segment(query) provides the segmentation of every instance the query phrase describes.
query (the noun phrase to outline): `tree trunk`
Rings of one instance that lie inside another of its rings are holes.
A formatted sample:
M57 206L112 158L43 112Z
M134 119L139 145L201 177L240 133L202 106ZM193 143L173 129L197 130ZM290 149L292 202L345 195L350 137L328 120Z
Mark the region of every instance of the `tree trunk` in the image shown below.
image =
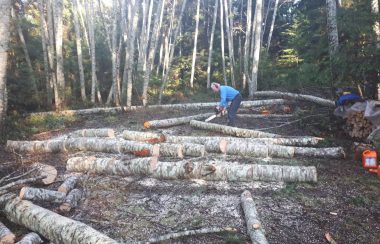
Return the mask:
M279 0L275 0L275 4L273 13L271 25L269 34L267 42L267 50L266 48L267 53L268 53L270 46L273 32L275 21L277 14L278 4Z
M191 76L190 81L190 87L193 88L194 86L193 82L194 82L195 64L197 52L197 46L198 32L200 13L200 0L197 0L197 10L195 18L196 22L195 32L194 37L194 46L192 60Z
M236 116L239 118L251 118L262 119L279 118L292 118L295 116L292 114L267 114L269 115L263 114L237 114Z
M210 41L209 46L208 67L207 65L207 88L210 88L211 82L211 66L212 60L213 44L214 40L215 28L217 18L218 6L219 0L215 0L214 12L212 26Z
M158 41L159 36L162 22L164 9L165 5L165 0L159 0L157 8L157 11L155 15L153 31L152 37L149 50L147 59L146 70L144 74L143 90L142 94L142 98L143 106L146 106L148 103L148 99L147 94L149 86L150 76L152 71L152 67L154 62L154 59L156 52Z
M378 17L379 15L379 1L377 0L372 0L371 5L372 12L375 17L374 24L373 23L373 28L376 38L376 48L379 49L380 49L380 25Z
M106 243L108 244L119 243L90 227L80 222L64 217L44 208L38 206L28 201L18 199L17 197L6 202L2 213L10 220L15 223L26 227L31 230L39 233L48 239L53 242L66 244L95 243Z
M244 129L228 126L210 123L193 120L191 121L190 122L190 126L197 128L202 129L218 132L225 134L234 136L238 137L242 137L251 138L249 137L258 138L275 138L282 137L281 135L263 132L261 132L256 130Z
M29 200L39 202L47 202L60 203L64 202L65 198L66 198L66 194L62 192L54 191L40 188L24 187L23 187L20 192L19 197L20 199L25 200Z
M75 131L70 134L71 137L105 137L114 138L115 136L115 132L113 129L109 129L105 128L104 129L100 128L101 129L84 129Z
M68 212L73 208L77 206L82 197L82 191L78 189L73 189L66 197L63 203L59 206L60 211L64 212Z
M250 42L252 26L251 21L252 23L252 0L248 0L247 5L247 14L246 33L245 37L244 54L244 65L243 82L242 86L244 91L246 88L247 79L248 80L250 80L249 71L248 72L249 61L250 53L249 55L250 46Z
M249 81L249 97L253 99L253 93L258 90L257 89L258 69L260 55L261 45L261 39L262 17L262 6L263 0L256 0L255 17L256 21L255 32L255 40L253 44L251 45L254 45L254 55L252 63L252 73L251 78Z
M9 0L0 0L0 126L2 125L6 114L7 106L6 80L7 62L8 43L9 39L10 32L9 23L10 19L11 1Z
M159 120L145 121L144 123L144 127L148 129L169 127L179 125L188 123L192 120L200 119L204 119L211 116L215 114L216 113L204 113L206 114L201 114L190 116L175 118L174 118Z
M336 1L334 0L326 0L327 10L327 28L329 43L329 49L330 59L333 59L338 49L339 42L338 37L337 21L336 14L337 14L336 7Z
M118 77L119 75L117 71L117 62L119 53L118 49L117 32L117 28L119 16L118 12L121 12L117 10L119 9L118 2L117 0L112 0L113 6L113 17L111 41L111 50L112 58L111 56L112 66L112 79L113 95L114 101L116 106L120 106L120 84L118 84Z
M142 141L142 142L153 143L165 142L165 136L162 134L150 132L146 132L134 131L124 130L123 133L123 138L127 140Z
M224 21L223 6L223 0L220 0L220 25L221 31L220 29L221 41L221 46L222 64L223 72L224 84L227 85L226 71L225 66L225 59L224 42L224 30L223 25Z
M228 0L224 0L224 5L226 24L226 28L227 38L229 50L230 65L231 79L231 83L235 88L234 72L235 62L234 53L233 34L233 29L232 31L233 26L233 22L232 17L233 19L233 13L231 10L230 2Z
M85 84L84 75L83 59L82 52L82 46L81 44L82 40L80 31L80 27L78 15L78 7L77 0L72 0L72 2L73 10L72 8L73 13L74 25L76 37L76 44L77 52L78 58L77 56L78 62L79 73L80 83L80 88L82 101L85 102L86 100Z
M91 57L91 101L93 104L95 103L96 87L97 80L96 75L96 58L95 43L94 22L93 24L94 18L93 1L94 0L89 0L91 1L85 1L85 7L87 18L89 34L89 37Z
M62 192L66 194L70 192L70 191L74 189L77 183L80 179L80 177L76 176L72 176L68 178L59 186L58 191L58 192Z
M56 64L55 60L56 60L55 40L55 36L54 31L55 27L53 18L54 12L53 4L52 0L48 0L47 3L47 18L48 38L49 42L48 49L48 56L50 67L50 76L52 80L54 96L54 103L56 108L56 101L60 101L57 81L56 68Z
M54 26L56 27L55 32L55 36L56 58L56 67L57 85L58 97L58 101L56 101L56 110L61 110L64 108L65 100L65 81L64 77L63 56L63 8L64 8L63 4L63 0L56 0L53 5L54 17Z
M259 92L255 92L252 94L256 97L268 97L266 96L273 97L277 97L285 99L294 99L299 100L312 102L320 105L329 107L334 108L335 106L335 102L331 100L325 99L322 98L309 95L298 94L292 93L283 92L275 91L257 91Z
M183 146L179 144L163 143L161 143L160 146L160 156L167 157L178 158L182 158L184 157L183 150Z
M0 223L0 243L8 244L12 244L15 243L15 238L16 238L14 234L1 222Z
M43 241L39 235L37 233L31 232L24 236L21 240L16 243L19 244L38 244L43 243Z
M263 228L261 223L256 209L255 204L249 191L245 190L242 194L241 197L241 201L245 219L247 227L247 231L251 239L252 243L259 244L267 244L269 243L266 238L265 235L265 231Z

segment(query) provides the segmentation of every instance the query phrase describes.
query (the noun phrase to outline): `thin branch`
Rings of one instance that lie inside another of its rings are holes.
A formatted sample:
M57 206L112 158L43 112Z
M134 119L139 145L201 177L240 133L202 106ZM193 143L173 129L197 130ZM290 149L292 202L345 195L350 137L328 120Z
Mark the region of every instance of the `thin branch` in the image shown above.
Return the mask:
M262 131L271 129L283 127L298 122L307 118L320 116L324 116L326 114L314 114L316 115L312 115L306 116L302 118L292 121L282 124L278 126L269 127L260 129L256 129L259 131Z
M8 184L1 187L0 188L0 192L5 191L3 190L8 190L8 189L13 187L17 185L25 184L35 182L44 178L46 178L46 176L36 176L38 177L34 177L20 180L12 182Z
M15 181L28 175L37 170L37 168L34 168L30 170L21 175L16 176L12 178L10 178L12 175L16 173L17 172L14 172L6 176L1 179L0 180L0 184L6 181Z

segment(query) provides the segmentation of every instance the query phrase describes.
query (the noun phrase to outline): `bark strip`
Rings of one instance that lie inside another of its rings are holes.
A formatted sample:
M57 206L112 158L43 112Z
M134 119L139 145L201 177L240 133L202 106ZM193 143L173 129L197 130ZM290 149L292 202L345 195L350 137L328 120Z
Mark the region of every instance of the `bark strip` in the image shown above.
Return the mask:
M31 230L40 234L51 241L56 243L71 244L96 243L113 244L119 243L114 240L88 226L83 223L62 216L44 208L38 206L28 201L22 200L18 198L14 198L7 201L3 210L3 214L11 221L17 224L22 225Z
M268 244L268 242L265 236L265 231L263 228L256 209L255 204L249 191L245 190L242 194L241 197L241 201L247 226L247 231L251 239L252 243L263 244Z

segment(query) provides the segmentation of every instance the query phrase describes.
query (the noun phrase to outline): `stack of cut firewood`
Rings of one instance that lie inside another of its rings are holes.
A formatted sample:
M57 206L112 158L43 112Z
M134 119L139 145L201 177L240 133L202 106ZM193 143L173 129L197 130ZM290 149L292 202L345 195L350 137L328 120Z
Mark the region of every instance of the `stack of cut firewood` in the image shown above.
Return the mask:
M358 112L354 112L350 113L348 117L347 117L345 129L347 133L348 133L350 137L359 139L363 139L367 138L374 128L373 124L368 120L364 117L364 112L360 111L356 111Z

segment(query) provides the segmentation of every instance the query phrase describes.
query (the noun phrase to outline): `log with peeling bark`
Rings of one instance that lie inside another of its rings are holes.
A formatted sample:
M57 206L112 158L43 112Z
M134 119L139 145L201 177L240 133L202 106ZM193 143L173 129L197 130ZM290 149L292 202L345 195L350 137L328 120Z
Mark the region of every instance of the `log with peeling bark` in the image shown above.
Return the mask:
M254 98L255 97L278 97L286 99L293 99L307 101L315 103L320 105L325 106L332 108L336 107L335 106L335 102L331 100L318 97L309 95L298 94L285 92L273 91L258 91L253 93Z
M210 228L206 228L195 230L190 230L174 233L167 234L159 237L154 238L150 238L146 243L156 243L165 241L177 238L193 235L203 234L214 233L222 232L235 233L236 233L238 229L229 227L224 228L216 227L212 227Z
M159 155L159 145L153 145L146 143L122 140L112 139L88 138L82 137L84 138L72 138L55 140L39 141L7 141L7 150L10 151L16 150L15 151L32 153L43 152L55 152L78 151L93 151L97 152L120 153L132 153L138 156L155 156Z
M206 150L205 145L198 144L194 143L182 143L184 155L186 156L197 157L203 157L205 154Z
M245 142L258 143L273 144L293 146L309 146L316 145L324 139L316 137L308 137L286 138L247 138L225 137L220 137L214 136L216 137L206 136L180 136L166 135L166 141L170 143L183 143L187 142L191 143L204 144L207 142L213 141L217 143L221 140L225 140L228 142L234 142L247 143Z
M222 161L215 161L211 163L208 161L192 161L164 162L159 162L156 160L139 162L132 160L128 164L122 161L109 158L81 157L72 158L67 161L67 171L89 172L101 174L107 174L127 176L132 175L148 175L154 178L174 180L177 179L201 179L215 181L241 181L245 182L256 181L265 181L308 182L317 182L317 177L316 167L312 166L308 167L304 166L256 165L258 164L241 164Z
M70 176L59 186L58 191L58 192L62 192L66 194L72 190L73 189L74 189L77 183L80 179L80 177L78 176Z
M184 157L183 148L184 147L180 144L165 143L161 143L160 146L160 150L159 155L162 156L167 157L182 158Z
M56 243L71 244L94 243L114 244L119 243L114 240L90 227L78 221L67 218L34 204L29 201L22 200L16 197L5 202L5 205L3 209L3 214L11 221L15 223L26 227L27 228L40 234L51 241Z
M247 226L247 231L249 235L252 242L252 243L263 244L268 244L268 242L265 236L265 230L264 230L260 220L253 200L250 192L246 190L242 193L241 198L242 207L244 212L244 215Z
M9 244L13 244L15 241L15 236L1 221L0 224L0 243Z
M107 174L124 176L135 175L150 175L158 162L157 157L138 158L130 160L118 160L111 158L82 157L74 157L67 160L66 170L73 172L86 172L100 174Z
M58 173L55 167L54 167L50 165L39 163L34 163L32 166L32 167L37 169L38 175L39 176L44 176L44 179L43 177L42 182L46 185L53 183L56 180Z
M59 209L63 212L68 212L73 208L77 206L79 202L82 197L82 191L79 189L73 189L66 197L64 201L60 206Z
M38 244L43 243L43 241L39 235L36 233L33 232L26 234L21 240L16 243L17 244Z
M21 190L19 195L20 199L24 200L28 200L40 202L46 202L61 203L65 201L66 195L65 193L46 189L29 187L23 187Z
M200 114L191 116L172 118L160 120L156 120L146 121L144 123L144 127L148 129L149 127L150 129L157 128L161 128L179 125L188 123L192 120L203 119L207 118L215 114L216 113L207 113L203 114Z
M165 142L165 137L163 134L151 132L146 132L136 131L124 130L122 135L124 139L129 140L140 141L150 143L154 143Z
M194 127L200 129L208 130L217 132L238 137L253 138L277 138L282 137L281 135L270 133L263 132L255 130L248 129L244 129L228 126L211 123L208 123L200 121L193 120L189 122L192 127Z
M71 137L105 137L114 138L115 136L115 132L113 129L105 128L102 128L98 129L84 129L75 131L71 133L70 134Z

